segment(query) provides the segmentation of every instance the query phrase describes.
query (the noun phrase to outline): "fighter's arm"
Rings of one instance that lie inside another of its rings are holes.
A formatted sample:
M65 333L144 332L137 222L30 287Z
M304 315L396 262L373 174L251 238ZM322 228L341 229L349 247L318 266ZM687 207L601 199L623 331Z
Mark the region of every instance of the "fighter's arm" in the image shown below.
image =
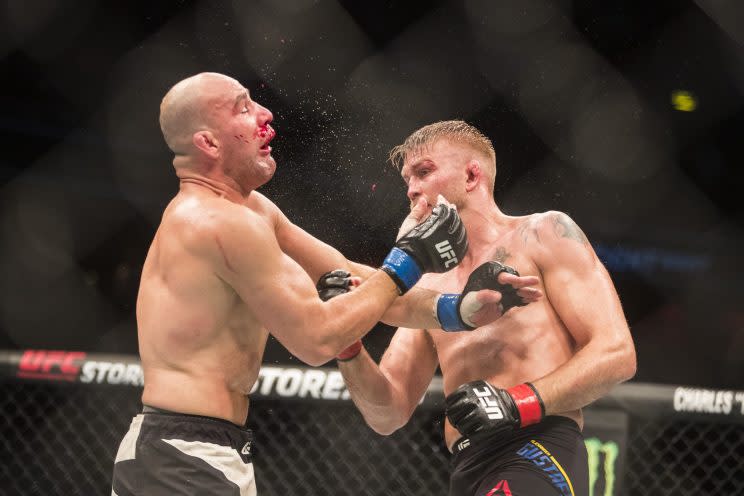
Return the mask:
M571 359L551 373L534 381L533 385L543 399L546 414L565 412L582 407L604 395L616 384L632 377L636 369L635 347L616 291L607 271L596 255L585 235L570 217L560 212L546 212L538 222L530 242L535 244L536 261L542 274L547 298L574 339L576 353Z
M261 197L265 209L269 211L273 220L277 239L282 250L299 264L309 275L313 281L317 281L324 273L338 269L344 270L365 280L377 272L375 268L347 260L341 252L313 236L292 222L267 198ZM415 328L439 328L440 324L436 318L435 303L441 293L416 286L394 301L382 317L382 321L391 326L405 326Z
M368 425L379 434L388 435L406 424L425 392L435 372L438 363L434 344L429 333L419 329L398 328L378 366L364 349L353 359L346 361L339 361L338 365L353 400Z
M436 291L418 286L415 286L405 294L396 299L383 315L381 321L390 326L429 329L435 329L441 326L436 313L436 303L441 293ZM364 281L376 272L374 268L355 262L349 262L351 273L357 275Z
M496 291L498 284L484 279L470 287L474 293L467 295L463 294L463 305L453 294L448 298L440 299L441 293L416 286L394 301L380 320L391 326L414 328L462 330L465 324L472 328L487 324L501 316L501 295ZM273 223L280 248L308 272L313 281L332 270L344 270L364 280L376 273L376 269L347 260L338 250L319 240L289 221L285 215L267 199L262 197ZM519 276L503 271L498 276L498 283L511 286L526 303L538 300L542 295L537 287L538 279L532 276ZM400 230L406 232L425 217L426 208L413 208Z
M273 229L257 214L242 208L219 212L219 218L202 227L202 237L213 242L214 249L210 251L217 274L232 287L265 327L291 352L308 364L319 365L328 361L344 348L361 337L373 327L387 307L399 295L396 285L388 275L380 271L371 276L359 290L323 303L318 297L314 282L300 265L282 251L274 235Z

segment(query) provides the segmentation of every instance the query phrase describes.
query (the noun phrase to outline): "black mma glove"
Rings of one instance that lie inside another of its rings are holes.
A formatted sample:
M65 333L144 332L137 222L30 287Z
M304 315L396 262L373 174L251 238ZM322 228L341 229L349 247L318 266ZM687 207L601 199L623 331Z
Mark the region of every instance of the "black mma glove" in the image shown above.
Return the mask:
M459 387L445 399L446 407L446 415L451 424L465 437L471 437L477 434L486 434L502 430L511 430L540 422L545 416L545 407L538 393L531 383L523 383L506 390L493 387L485 381L479 380L464 384Z
M412 229L398 240L384 261L381 268L391 277L398 287L400 294L404 294L419 280L423 273L430 272L446 272L458 264L462 259L467 250L468 246L466 231L456 210L452 207L439 203L433 210L431 215L423 222Z
M319 296L322 301L327 301L336 296L347 293L351 284L351 274L344 270L338 269L326 273L321 276L316 286Z
M488 289L500 292L502 296L501 303L503 315L511 308L517 306L524 306L528 304L517 294L517 290L511 285L505 285L498 282L498 277L501 272L506 272L518 276L518 272L513 268L496 261L489 261L476 268L471 274L461 294L443 294L437 299L436 308L436 314L443 330L448 331L473 330L471 317L480 307L474 309L461 307L463 300L468 293Z
M326 273L321 276L316 286L319 296L322 301L327 301L336 296L347 293L351 285L351 274L344 270L338 269ZM363 347L360 339L338 354L336 359L340 361L346 361L350 360L358 355Z

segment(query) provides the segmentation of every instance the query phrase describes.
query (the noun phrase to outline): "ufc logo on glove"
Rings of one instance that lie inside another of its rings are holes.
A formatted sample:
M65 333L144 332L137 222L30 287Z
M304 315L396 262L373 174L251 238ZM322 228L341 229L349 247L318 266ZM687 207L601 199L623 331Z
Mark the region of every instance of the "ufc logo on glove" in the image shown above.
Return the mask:
M493 399L493 395L489 388L484 387L483 389L473 389L474 394L478 397L479 401L483 407L485 412L487 413L490 420L504 419L504 414L497 401Z
M456 255L450 244L448 240L445 240L434 245L439 254L442 259L450 259L445 262L445 267L448 268L451 264L455 266L458 262Z

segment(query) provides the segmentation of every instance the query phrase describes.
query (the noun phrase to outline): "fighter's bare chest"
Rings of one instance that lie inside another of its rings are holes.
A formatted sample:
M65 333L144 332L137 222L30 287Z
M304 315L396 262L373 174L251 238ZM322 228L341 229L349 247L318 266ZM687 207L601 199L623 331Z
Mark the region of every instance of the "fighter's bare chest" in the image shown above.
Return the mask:
M468 356L472 366L489 374L493 373L493 358L505 354L509 355L510 350L523 348L521 341L525 334L514 330L529 328L533 332L541 326L534 325L541 319L531 308L525 308L517 312L510 312L495 321L481 327L475 332L453 332L435 331L431 333L441 365L451 371L453 363L459 363L461 357ZM496 261L514 268L523 276L530 275L540 276L538 267L534 261L531 251L520 236L507 236L481 249L476 248L472 254L472 262L458 267L447 273L437 275L439 281L430 288L447 293L458 293L462 292L472 271L487 261Z
M467 262L460 265L451 271L441 274L433 274L427 275L428 279L425 284L435 290L445 292L460 292L464 288L471 273L482 264L491 261L497 261L516 269L520 275L538 275L538 270L532 258L528 245L518 236L509 235L486 245L476 247L470 246L470 256Z

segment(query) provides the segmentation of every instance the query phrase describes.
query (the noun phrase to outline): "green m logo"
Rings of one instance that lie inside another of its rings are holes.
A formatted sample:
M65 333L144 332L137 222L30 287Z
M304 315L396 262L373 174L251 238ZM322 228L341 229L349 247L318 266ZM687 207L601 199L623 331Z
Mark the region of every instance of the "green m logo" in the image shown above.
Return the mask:
M616 464L619 452L619 448L617 442L603 442L595 437L585 439L585 443L588 454L589 478L589 496L595 496L595 487L599 479L601 461L602 473L604 480L604 490L602 494L596 496L613 496L614 493Z

